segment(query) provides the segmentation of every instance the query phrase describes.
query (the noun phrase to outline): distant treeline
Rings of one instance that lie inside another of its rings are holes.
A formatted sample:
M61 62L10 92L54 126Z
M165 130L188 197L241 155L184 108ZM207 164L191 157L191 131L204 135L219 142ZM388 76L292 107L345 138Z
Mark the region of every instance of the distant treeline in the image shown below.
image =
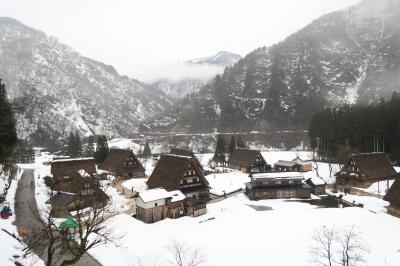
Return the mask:
M337 108L329 108L315 114L311 117L309 127L309 134L311 145L318 153L319 158L323 160L330 160L335 159L341 162L345 161L351 153L364 152L384 152L389 154L392 160L400 160L400 95L396 91L388 102L382 99L377 103L371 104L365 106L357 105L347 105Z

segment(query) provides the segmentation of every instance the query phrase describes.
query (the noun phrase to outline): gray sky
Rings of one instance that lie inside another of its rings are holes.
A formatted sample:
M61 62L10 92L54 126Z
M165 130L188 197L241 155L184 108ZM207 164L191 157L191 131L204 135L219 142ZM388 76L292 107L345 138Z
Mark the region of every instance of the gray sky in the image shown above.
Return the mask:
M275 43L306 25L321 15L335 10L342 9L359 2L361 0L5 0L1 5L0 16L14 17L24 23L56 37L62 42L72 47L83 55L112 65L122 74L148 81L156 77L174 75L170 72L178 72L177 63L199 57L213 55L222 49L244 55L258 47Z

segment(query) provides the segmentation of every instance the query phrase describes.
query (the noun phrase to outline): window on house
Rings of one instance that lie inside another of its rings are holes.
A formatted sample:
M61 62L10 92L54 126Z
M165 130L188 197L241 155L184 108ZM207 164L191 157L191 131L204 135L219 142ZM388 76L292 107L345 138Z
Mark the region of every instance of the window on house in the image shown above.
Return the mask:
M156 202L154 205L156 208L158 206Z
M193 181L193 179L189 178L187 180L188 183L192 183Z

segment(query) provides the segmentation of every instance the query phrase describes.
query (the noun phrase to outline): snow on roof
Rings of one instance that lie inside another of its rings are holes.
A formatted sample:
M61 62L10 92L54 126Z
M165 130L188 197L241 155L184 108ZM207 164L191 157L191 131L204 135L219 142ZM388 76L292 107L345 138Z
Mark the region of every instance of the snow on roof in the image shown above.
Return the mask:
M189 156L181 155L173 154L163 154L163 156L167 156L179 158L190 159L193 157Z
M146 190L140 193L139 192L139 196L143 201L144 202L149 202L158 200L162 199L171 198L171 202L175 202L177 201L184 200L185 196L180 190L176 190L172 191L169 192L162 188L156 188L154 189Z
M134 142L132 139L118 138L117 139L113 139L109 141L108 142L109 149L110 148L129 149L136 153L139 151L140 147L140 145L139 144Z
M133 178L123 182L122 185L125 188L129 190L138 192L139 193L143 192L147 189L147 185L146 183L148 179L146 178Z
M94 160L94 158L92 157L88 157L84 158L75 158L65 159L61 159L53 160L53 162L60 162L75 161L90 160Z
M84 169L79 169L81 170L78 170L79 175L82 177L90 177L90 173L89 175Z
M253 174L253 178L255 179L260 178L294 178L303 179L303 175L301 173L297 172L271 172L269 173L257 173Z
M105 174L109 174L109 172L105 170L99 169L96 170L96 171L98 175Z
M326 183L322 178L318 177L312 177L307 180L309 180L315 185L325 185Z

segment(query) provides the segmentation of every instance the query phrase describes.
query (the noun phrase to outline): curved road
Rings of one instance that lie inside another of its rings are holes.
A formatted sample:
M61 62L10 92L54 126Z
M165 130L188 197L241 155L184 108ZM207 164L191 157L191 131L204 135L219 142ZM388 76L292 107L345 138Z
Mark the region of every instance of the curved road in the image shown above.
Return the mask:
M36 201L34 195L34 185L33 186L30 184L34 184L34 179L33 169L24 169L24 172L19 182L16 194L15 203L15 209L16 219L14 223L18 228L23 227L27 232L28 238L30 233L30 228L43 226L42 222L40 222L39 213L36 205ZM95 259L88 254L86 254L74 265L83 266L102 266ZM64 253L59 255L69 258L68 254ZM45 259L43 254L38 256L42 257L41 258Z

